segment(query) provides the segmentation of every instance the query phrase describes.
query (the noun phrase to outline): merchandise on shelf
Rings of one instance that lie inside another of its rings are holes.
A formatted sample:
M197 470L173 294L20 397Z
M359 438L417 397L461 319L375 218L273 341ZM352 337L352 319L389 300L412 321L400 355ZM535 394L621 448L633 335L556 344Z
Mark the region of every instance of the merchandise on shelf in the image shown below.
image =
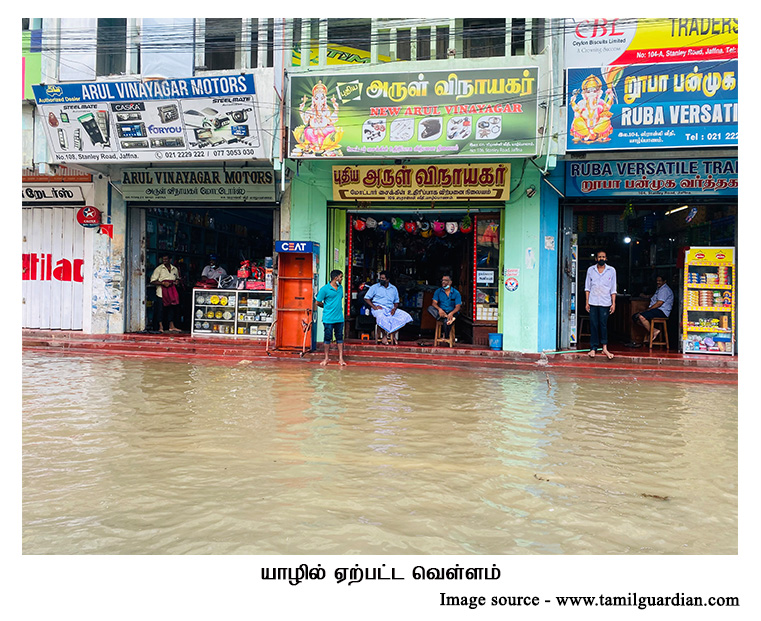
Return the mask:
M274 311L271 291L228 290L224 289L211 290L207 289L193 289L193 326L192 335L223 335L265 338L270 332L274 319Z

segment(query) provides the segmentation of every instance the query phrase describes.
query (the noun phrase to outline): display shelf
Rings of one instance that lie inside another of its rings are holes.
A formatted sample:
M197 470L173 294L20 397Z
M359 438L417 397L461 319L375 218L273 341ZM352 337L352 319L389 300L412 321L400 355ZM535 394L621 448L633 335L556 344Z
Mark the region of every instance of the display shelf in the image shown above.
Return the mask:
M734 247L691 247L685 253L683 285L682 336L682 352L687 353L724 354L734 355L735 351L735 280ZM695 282L708 280L712 282Z
M255 338L266 338L274 321L274 312L272 300L272 291L256 290L193 289L193 319L192 336L210 335Z

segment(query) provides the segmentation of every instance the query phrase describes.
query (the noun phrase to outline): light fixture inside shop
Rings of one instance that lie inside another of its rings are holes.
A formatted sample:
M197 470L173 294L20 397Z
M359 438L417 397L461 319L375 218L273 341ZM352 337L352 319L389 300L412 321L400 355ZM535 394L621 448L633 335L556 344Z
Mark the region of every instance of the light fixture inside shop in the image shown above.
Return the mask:
M669 215L678 212L689 208L689 205L684 205L682 206L665 212L665 215Z
M626 244L630 244L632 240L633 239L629 236L625 236L627 237L624 237L623 242Z

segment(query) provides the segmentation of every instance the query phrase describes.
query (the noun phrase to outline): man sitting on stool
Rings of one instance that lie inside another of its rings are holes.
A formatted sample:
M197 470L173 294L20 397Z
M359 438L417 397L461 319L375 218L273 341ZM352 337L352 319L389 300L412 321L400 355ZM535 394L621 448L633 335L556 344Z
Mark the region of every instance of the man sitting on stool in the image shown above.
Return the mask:
M674 296L673 292L661 275L656 277L656 283L657 289L650 301L650 305L648 309L640 313L635 313L632 317L633 322L642 326L648 335L650 331L650 321L655 318L668 318L672 309L674 301ZM660 334L660 330L656 329L653 334L654 339ZM631 346L639 347L642 343L632 343Z
M428 312L438 321L442 322L443 337L448 338L453 323L462 306L462 300L460 292L451 286L452 280L449 275L443 275L441 282L441 287L435 291L432 300L432 305L427 308Z

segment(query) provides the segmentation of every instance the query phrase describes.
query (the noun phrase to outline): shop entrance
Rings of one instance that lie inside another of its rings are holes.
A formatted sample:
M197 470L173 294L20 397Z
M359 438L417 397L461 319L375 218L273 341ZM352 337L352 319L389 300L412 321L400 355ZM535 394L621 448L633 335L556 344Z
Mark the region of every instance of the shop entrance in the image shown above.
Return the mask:
M710 199L696 200L691 197L669 197L669 199L623 199L600 202L567 200L564 207L563 228L568 232L561 276L563 301L560 321L561 347L575 346L582 348L589 343L588 316L585 310L585 278L588 267L592 265L596 251L603 250L617 273L616 311L608 322L610 343L621 345L643 342L643 329L632 324L631 315L646 309L655 290L656 277L661 276L671 288L675 297L674 307L668 318L668 330L671 349L678 350L680 314L683 283L684 254L687 248L697 246L737 246L737 203L735 199Z
M399 289L400 307L411 315L413 321L402 328L399 334L400 342L433 338L436 322L427 310L444 274L451 275L454 287L461 293L463 304L456 325L457 342L466 344L478 341L474 338L476 299L481 305L493 304L495 326L497 317L497 292L482 291L488 284L475 286L475 270L479 260L476 241L479 221L497 222L491 240L497 245L480 261L482 270L494 270L496 284L499 265L499 215L465 209L439 210L386 210L351 212L346 217L348 315L347 333L350 338L372 337L375 321L364 302L364 295L368 287L377 281L380 270L387 270L391 283Z
M168 254L180 273L182 284L179 322L174 325L190 332L192 304L191 294L194 284L199 280L211 254L216 254L220 265L230 275L235 276L242 261L247 260L251 262L251 266L264 267L265 257L273 257L274 241L275 209L271 207L260 207L225 209L216 204L187 206L178 204L161 206L130 204L144 211L145 227L145 330L150 331L157 329L158 317L158 305L154 287L149 284L151 273L159 265L162 255Z

